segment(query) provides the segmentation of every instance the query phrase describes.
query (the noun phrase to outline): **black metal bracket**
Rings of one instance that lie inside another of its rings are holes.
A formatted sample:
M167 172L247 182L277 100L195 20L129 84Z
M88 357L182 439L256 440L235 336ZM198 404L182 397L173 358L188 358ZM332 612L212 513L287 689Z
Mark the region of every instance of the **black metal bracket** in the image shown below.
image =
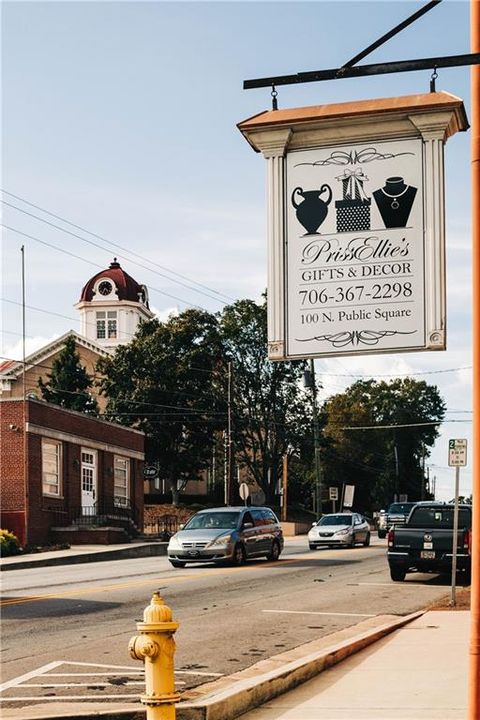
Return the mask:
M290 75L244 80L243 89L250 89L330 80L352 78L374 75L430 69L432 70L445 67L455 67L480 64L480 53L397 61L377 64L354 66L344 66L340 68L298 73Z

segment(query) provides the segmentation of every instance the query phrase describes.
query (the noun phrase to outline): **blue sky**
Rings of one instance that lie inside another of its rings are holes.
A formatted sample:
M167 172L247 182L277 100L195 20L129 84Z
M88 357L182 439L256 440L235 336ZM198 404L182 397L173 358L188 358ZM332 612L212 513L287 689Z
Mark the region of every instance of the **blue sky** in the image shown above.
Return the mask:
M173 270L230 298L260 297L266 283L265 164L238 133L236 123L271 106L269 89L243 91L243 79L338 67L424 4L417 2L334 2L4 2L2 6L2 188L144 257L140 260L64 223L63 227L109 249L100 249L4 205L3 223L38 239L33 241L11 230L4 231L2 243L2 296L13 302L3 303L4 357L19 356L20 318L20 245L26 244L27 304L47 311L27 310L28 350L78 325L73 307L85 282L117 254L124 269L149 287L152 306L161 313L195 304L216 312L223 303L178 284L160 266ZM317 370L324 380L323 398L346 387L356 374L376 375L413 372L437 385L447 401L449 414L429 463L437 481L437 496L451 498L455 471L447 467L446 441L451 437L471 437L471 396L470 369L452 370L470 366L470 197L469 132L455 135L446 145L446 196L448 267L448 351L439 353L422 353L317 361ZM469 2L446 0L362 62L371 63L469 52ZM430 71L279 87L280 108L428 92ZM469 68L440 69L436 87L462 97L469 115ZM5 195L2 199L58 224L53 218ZM461 474L462 492L470 492L471 475L468 466ZM54 244L79 257L74 259L37 241Z

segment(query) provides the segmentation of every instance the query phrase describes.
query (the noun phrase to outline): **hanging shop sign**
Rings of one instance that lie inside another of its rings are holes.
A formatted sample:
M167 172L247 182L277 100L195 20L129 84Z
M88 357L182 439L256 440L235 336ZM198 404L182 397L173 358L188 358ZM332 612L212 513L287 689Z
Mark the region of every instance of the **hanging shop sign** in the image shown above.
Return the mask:
M268 162L268 328L269 356L272 360L446 349L444 180L443 147L449 136L468 127L462 100L446 93L431 94L262 113L238 126L255 149L262 151Z

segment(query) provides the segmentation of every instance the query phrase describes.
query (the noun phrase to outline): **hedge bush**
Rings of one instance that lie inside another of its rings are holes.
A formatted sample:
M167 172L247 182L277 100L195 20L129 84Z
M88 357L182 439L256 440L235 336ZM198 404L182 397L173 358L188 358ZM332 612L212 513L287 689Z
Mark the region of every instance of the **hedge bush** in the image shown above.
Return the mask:
M4 529L0 529L0 556L4 557L19 554L22 550L19 542L17 538L13 533L9 531Z

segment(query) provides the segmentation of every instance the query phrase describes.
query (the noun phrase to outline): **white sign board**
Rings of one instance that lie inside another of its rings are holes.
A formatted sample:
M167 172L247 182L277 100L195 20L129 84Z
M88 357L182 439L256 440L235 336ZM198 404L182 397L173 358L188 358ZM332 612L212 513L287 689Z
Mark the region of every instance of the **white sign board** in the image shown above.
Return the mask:
M459 467L467 465L467 439L449 439L449 455L448 462L449 466L454 466Z
M334 501L332 500L337 501L338 499L338 488L336 487L329 487L329 500Z
M370 143L288 152L286 160L287 253L286 258L286 350L289 357L323 356L334 355L419 349L425 345L425 286L422 139Z
M349 507L351 508L353 506L353 502L355 486L353 485L345 485L344 488L344 492L343 507Z
M292 359L446 349L446 325L444 174L443 148L448 137L469 127L462 100L445 91L415 95L265 111L241 122L238 127L254 149L263 153L268 165L267 241L268 245L268 359L278 361Z
M239 494L242 500L246 500L249 496L250 493L248 484L243 482L242 482L239 487Z

